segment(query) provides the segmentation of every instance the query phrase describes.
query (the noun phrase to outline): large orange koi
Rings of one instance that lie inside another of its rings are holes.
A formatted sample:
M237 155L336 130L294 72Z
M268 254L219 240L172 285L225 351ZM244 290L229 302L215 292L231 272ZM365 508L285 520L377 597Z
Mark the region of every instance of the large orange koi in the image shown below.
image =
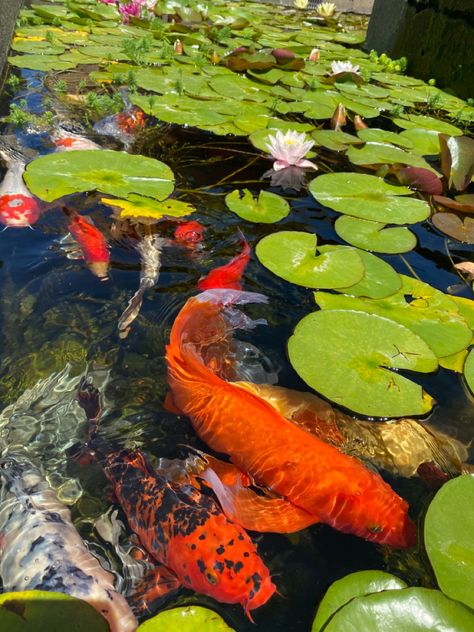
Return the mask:
M226 367L222 358L229 346L234 328L251 328L257 324L232 306L249 302L264 303L267 299L261 295L231 290L210 290L188 300L174 322L166 352L172 403L176 409L189 416L198 436L215 451L228 454L237 468L251 477L253 483L265 489L271 497L258 496L244 485L244 475L236 473L233 480L236 485L232 499L232 516L246 528L263 531L293 532L317 522L323 522L343 532L352 533L371 541L404 548L415 543L415 526L408 516L408 506L377 473L371 471L355 458L347 455L287 419L275 408L257 394L216 374L210 367Z

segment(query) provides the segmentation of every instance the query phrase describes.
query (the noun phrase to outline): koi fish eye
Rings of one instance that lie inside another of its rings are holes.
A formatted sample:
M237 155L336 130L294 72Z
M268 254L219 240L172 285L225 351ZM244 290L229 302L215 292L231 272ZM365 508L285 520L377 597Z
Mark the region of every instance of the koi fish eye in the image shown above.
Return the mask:
M10 208L15 208L23 205L24 204L23 200L16 198L11 200L7 203L7 206Z

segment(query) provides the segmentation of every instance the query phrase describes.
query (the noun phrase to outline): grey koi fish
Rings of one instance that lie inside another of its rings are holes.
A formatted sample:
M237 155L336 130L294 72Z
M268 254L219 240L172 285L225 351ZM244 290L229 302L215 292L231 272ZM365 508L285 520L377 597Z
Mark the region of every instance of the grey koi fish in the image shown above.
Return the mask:
M96 558L89 552L72 522L69 510L62 504L37 467L21 455L14 454L0 460L0 532L2 536L0 543L0 574L5 591L40 590L60 592L79 598L87 602L107 619L111 632L134 632L137 627L137 621L124 597L115 591L112 574L104 570Z

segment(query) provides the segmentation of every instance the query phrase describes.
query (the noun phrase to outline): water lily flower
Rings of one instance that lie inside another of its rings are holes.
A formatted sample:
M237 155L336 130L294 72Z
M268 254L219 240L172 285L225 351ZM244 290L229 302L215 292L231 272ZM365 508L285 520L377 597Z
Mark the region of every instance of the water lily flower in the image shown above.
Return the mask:
M304 159L304 157L315 143L311 140L307 141L305 133L300 134L294 130L287 130L285 134L278 130L275 137L271 135L267 138L270 142L265 144L274 160L273 168L276 172L287 167L292 166L303 168L310 168L317 169L316 165L308 160Z
M294 0L294 6L299 9L306 9L308 5L308 1L310 0Z
M176 39L173 46L175 55L183 55L184 53L183 45L180 39Z
M320 58L320 50L317 48L313 48L310 53L308 59L308 61L313 62L318 61Z
M334 3L326 2L322 2L316 7L316 11L318 15L325 18L329 18L333 16L335 12L336 8L335 4Z
M360 69L359 65L354 65L350 62L340 61L331 61L331 73L329 74L335 75L343 73L352 73L360 75Z

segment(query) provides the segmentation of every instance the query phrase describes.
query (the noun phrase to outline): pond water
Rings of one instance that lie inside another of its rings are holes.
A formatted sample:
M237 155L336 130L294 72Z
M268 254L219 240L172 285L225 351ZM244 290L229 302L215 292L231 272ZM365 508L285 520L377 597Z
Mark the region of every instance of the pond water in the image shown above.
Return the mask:
M244 135L234 136L161 121L157 112L137 136L129 152L160 159L172 169L176 179L174 197L195 206L192 217L205 227L204 238L197 248L185 248L173 239L176 221L166 218L158 222L119 219L101 199L104 195L91 191L69 195L66 206L90 217L108 241L111 257L109 279L105 282L93 275L82 259L69 258L63 239L69 230L60 202L51 204L31 229L10 228L0 234L1 263L0 268L1 303L0 404L4 409L39 381L51 379L46 393L36 402L32 396L2 423L3 438L25 444L32 459L40 462L51 484L70 507L80 534L108 566L120 571L119 561L94 528L94 523L114 502L99 465L77 457L89 431L85 418L75 400L78 377L88 371L102 391L105 406L100 428L105 436L130 447L140 447L152 457L184 458L192 447L209 450L196 436L188 419L165 411L163 404L167 391L164 351L174 319L188 298L197 293L197 280L241 251L241 230L253 253L242 279L243 289L267 295L269 303L246 310L269 323L239 334L266 355L266 367L277 373L279 385L308 392L309 388L289 363L286 344L299 320L316 309L312 291L276 277L255 256L255 245L268 234L284 230L317 233L319 244L345 244L333 227L340 214L317 202L307 189L283 190L261 177L273 165L264 152L255 148ZM252 534L280 592L254 613L255 627L239 607L220 604L185 590L165 601L165 606L196 603L216 609L239 632L254 630L308 632L317 606L330 583L358 569L383 569L396 574L412 586L436 586L422 543L407 551L389 550L321 524L291 535ZM417 238L416 249L400 254L376 253L399 273L421 279L436 289L472 300L472 288L453 270L453 263L474 260L474 246L442 234L428 220L411 226ZM88 134L105 149L122 150L122 142L93 133L89 125L99 118L96 114L88 121L85 109L63 99L94 69L93 65L50 76L43 70L11 68L10 75L21 79L15 90L11 79L0 104L5 116L14 103L38 116L51 109L59 116L82 122ZM437 400L427 423L468 445L472 438L474 402L460 374L441 367L435 372L409 375ZM138 286L141 264L135 244L143 234L158 234L165 239L159 280L145 295L142 307L125 340L118 338L117 321ZM247 188L255 195L263 189L286 198L292 211L277 224L249 223L229 211L224 198L232 190ZM410 513L420 527L434 490L418 478L405 479L382 472L383 476L410 505ZM14 135L23 148L44 154L54 151L49 130L30 122L21 128L11 118L2 124L1 133ZM365 168L351 166L344 152L315 146L320 173L354 171L374 173ZM366 119L371 128L398 129L387 115ZM305 123L303 115L287 114L282 120ZM21 28L35 28L28 11ZM432 115L424 103L410 110ZM316 125L330 129L328 119L318 118ZM359 18L347 20L349 35ZM56 88L60 80L67 82L63 91ZM357 331L346 331L347 338L359 335ZM363 54L355 46L354 61ZM439 118L446 119L446 111L438 111ZM61 28L52 18L52 28ZM345 129L355 133L350 122Z

